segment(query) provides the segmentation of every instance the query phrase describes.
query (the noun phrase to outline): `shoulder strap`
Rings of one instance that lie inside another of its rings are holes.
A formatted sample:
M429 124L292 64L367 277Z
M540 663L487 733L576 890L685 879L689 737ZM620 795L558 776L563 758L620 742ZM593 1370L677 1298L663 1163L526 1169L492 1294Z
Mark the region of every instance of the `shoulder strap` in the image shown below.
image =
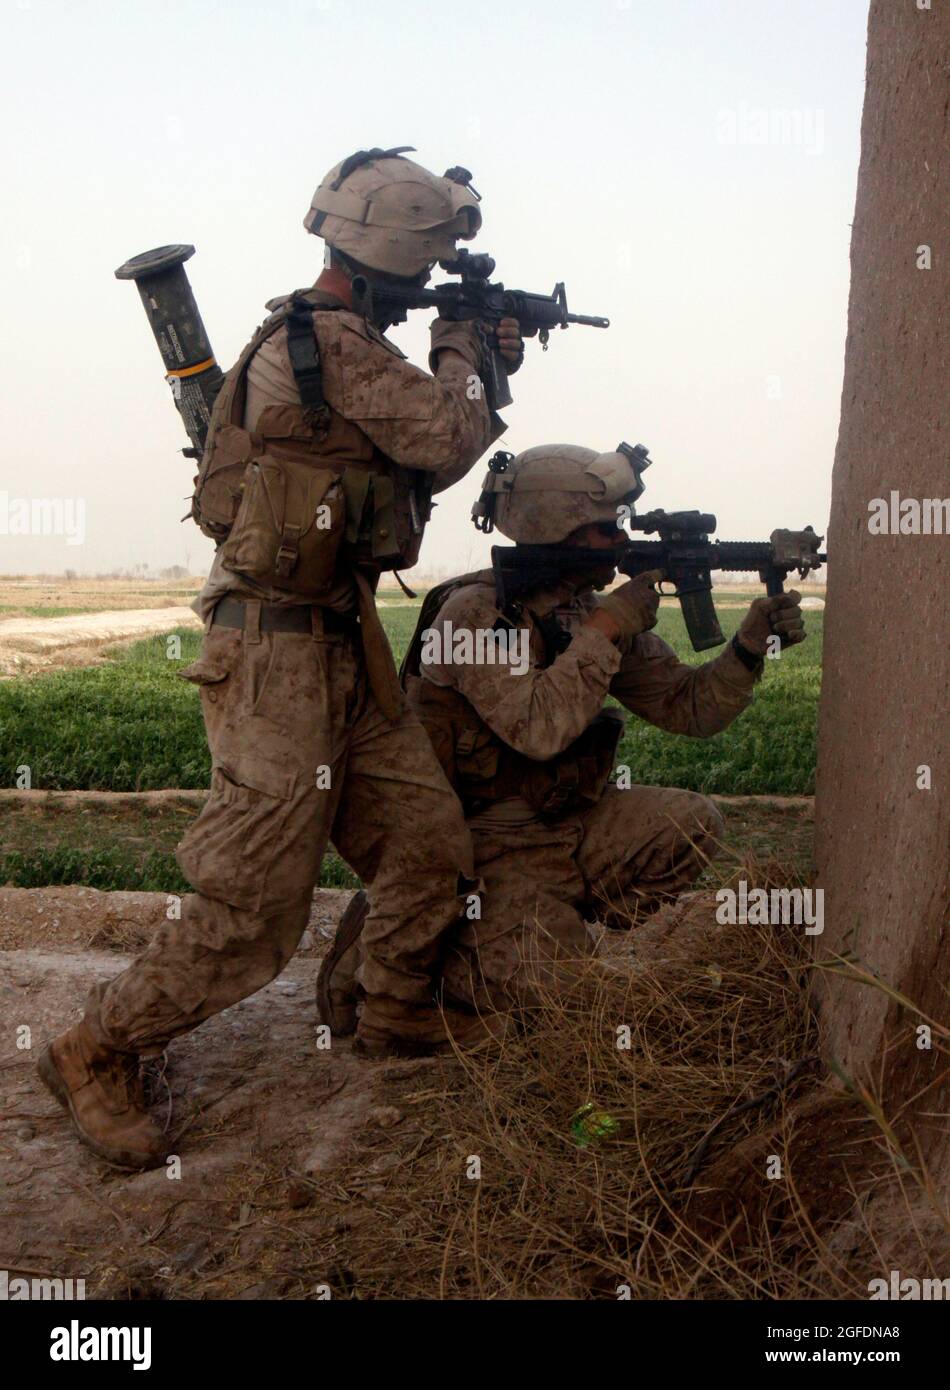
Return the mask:
M261 345L286 323L288 331L288 349L292 368L304 407L320 411L326 405L322 388L322 370L318 353L312 317L315 307L298 291L286 299L274 301L276 308L254 334L229 372L219 395L221 422L241 426L243 422L246 399L246 375L251 358ZM319 309L332 309L332 305L319 305Z
M303 406L318 413L327 409L322 380L322 369L313 322L313 306L301 297L295 296L291 299L287 319L287 342L290 361Z
M451 595L459 589L484 579L485 571L476 571L446 581L430 590L423 601L415 629L411 638L399 671L400 686L405 690L408 677L420 675L423 634L432 624L444 604Z

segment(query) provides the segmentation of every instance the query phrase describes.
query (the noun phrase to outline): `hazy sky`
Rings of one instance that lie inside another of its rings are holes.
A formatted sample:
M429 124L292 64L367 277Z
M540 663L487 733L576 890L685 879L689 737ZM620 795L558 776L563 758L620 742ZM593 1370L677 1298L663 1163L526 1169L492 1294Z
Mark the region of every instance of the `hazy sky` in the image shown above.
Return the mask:
M4 164L2 381L4 460L0 474L0 572L91 572L142 563L206 569L212 548L183 516L194 470L139 298L112 270L128 257L160 244L187 240L198 247L188 269L217 358L227 367L263 316L265 299L315 280L324 244L301 227L311 194L327 167L361 146L411 144L434 172L463 163L483 196L483 229L472 248L492 251L506 285L547 292L563 278L572 310L611 317L609 331L576 328L554 334L546 354L530 342L502 444L513 451L556 440L612 449L620 438L649 445L654 460L641 506L714 510L723 538L765 538L775 525L826 527L842 378L852 220L864 75L867 0L493 0L450 6L413 0L163 0L5 0L0 21ZM422 569L451 571L479 564L487 546L467 518L484 464L442 498L422 550ZM84 505L84 537L1 534L20 499L55 498ZM424 363L427 321L422 313L393 334L416 362Z

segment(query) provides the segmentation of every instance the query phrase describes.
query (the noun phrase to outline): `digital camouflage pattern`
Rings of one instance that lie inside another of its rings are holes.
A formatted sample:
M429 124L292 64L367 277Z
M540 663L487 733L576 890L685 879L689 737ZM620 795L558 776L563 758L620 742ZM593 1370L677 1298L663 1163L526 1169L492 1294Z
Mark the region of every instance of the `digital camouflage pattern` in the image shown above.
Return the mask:
M457 927L444 970L446 997L484 1005L529 1002L539 980L550 979L553 960L589 954L595 941L588 923L595 916L618 925L692 885L723 830L722 817L709 799L692 792L650 786L607 787L595 805L544 818L521 796L508 796L468 816L476 873L484 882L480 920L466 920ZM568 583L526 599L521 624L530 639L530 669L518 676L504 659L494 664L431 663L406 683L409 699L439 749L446 747L446 721L453 719L443 693L454 692L487 735L475 756L486 759L492 744L538 761L556 760L597 719L609 694L637 716L671 733L706 738L727 727L751 701L756 678L729 648L698 668L681 663L668 645L650 631L614 644L585 621L596 605L592 593L576 595ZM458 631L491 631L500 618L489 571L450 595L433 626L443 634L443 655ZM569 646L548 665L539 620L551 615L573 636Z
M504 428L498 417L491 418L481 395L470 390L480 359L480 339L474 325L435 320L431 327L430 375L406 361L400 350L359 315L336 306L334 298L314 289L306 292L314 307L313 321L323 369L323 391L331 411L328 428L313 462L328 467L356 467L371 473L385 471L384 459L431 476L433 494L442 491L462 477ZM248 367L244 427L268 439L298 440L298 448L309 448L313 433L305 418L287 350L287 329L283 325L257 349ZM277 603L299 604L313 602L314 598L255 581L225 568L219 551L194 609L204 621L225 593ZM340 611L351 609L356 598L353 576L343 555L334 581L319 595L320 605ZM269 300L268 309L278 310L286 300Z
M245 600L250 618L247 630L207 626L200 659L181 674L198 685L213 763L211 798L178 849L179 864L197 891L183 899L181 913L120 977L93 993L86 1020L99 1042L121 1051L152 1051L275 978L292 954L308 921L310 899L328 840L364 881L371 901L360 983L387 1019L417 1018L432 1008L437 943L459 914L458 875L471 870L470 848L461 811L419 722L406 707L372 597L373 579L347 563L344 551L333 589L316 601L338 611L358 605L360 628L350 634L324 631L319 608L313 609L313 633L255 631L259 603L308 602L215 565L195 608L207 622L225 593ZM433 324L432 377L415 367L356 314L336 310L314 313L327 399L368 462L381 451L398 466L428 471L437 491L463 475L501 427L469 384L477 362L477 331L471 324ZM286 350L286 333L277 332L251 360L245 418L246 429L273 428L274 415L302 410Z
M383 717L368 686L358 640L334 634L261 633L256 643L240 631L215 627L205 637L202 656L181 674L199 686L213 764L211 797L177 849L179 864L197 892L182 899L180 920L167 922L144 953L121 975L95 994L86 1018L100 1042L119 1050L148 1052L264 986L282 971L308 922L312 892L329 839L366 884L373 909L364 932L365 957L361 979L365 991L410 1005L431 1004L437 941L459 912L458 874L472 869L462 812L415 716L406 709L395 723Z

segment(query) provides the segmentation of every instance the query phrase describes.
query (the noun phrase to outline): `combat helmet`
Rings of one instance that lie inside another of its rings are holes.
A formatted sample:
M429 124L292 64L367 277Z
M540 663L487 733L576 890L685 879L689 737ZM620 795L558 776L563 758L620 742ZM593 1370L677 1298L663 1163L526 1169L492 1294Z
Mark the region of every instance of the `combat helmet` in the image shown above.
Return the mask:
M480 496L471 510L475 527L487 533L495 529L511 540L525 544L558 544L580 526L609 521L618 522L618 508L623 504L632 507L645 488L640 474L651 463L645 446L620 443L614 452L602 453L576 445L559 444L536 446L515 456L501 451L491 458Z
M402 277L412 277L438 261L456 256L456 239L473 239L481 224L478 195L471 187L471 174L460 166L449 170L440 178L402 155L414 147L399 147L388 150L377 148L356 152L330 170L317 188L304 221L306 229L320 236L332 247L366 267Z

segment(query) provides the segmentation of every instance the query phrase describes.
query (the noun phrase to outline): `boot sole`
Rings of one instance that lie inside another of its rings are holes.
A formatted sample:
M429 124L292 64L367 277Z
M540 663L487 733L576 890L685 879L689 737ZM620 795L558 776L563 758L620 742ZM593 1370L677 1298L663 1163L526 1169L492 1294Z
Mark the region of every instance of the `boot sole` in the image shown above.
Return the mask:
M427 1043L391 1038L368 1041L364 1038L357 1037L353 1045L353 1050L356 1055L371 1060L379 1060L389 1058L407 1060L444 1055L453 1051L448 1043Z
M361 935L370 908L365 891L359 890L351 899L345 910L330 948L320 965L316 983L316 1000L321 1022L329 1026L332 1034L336 1036L348 1036L356 1032L356 1013L355 1004L348 1006L335 1006L331 996L331 982L333 973L341 958Z
M148 1158L133 1155L124 1150L110 1148L99 1143L90 1137L80 1124L73 1105L70 1093L57 1067L50 1048L46 1047L37 1064L37 1070L41 1080L54 1097L68 1112L80 1141L112 1166L126 1170L141 1170L158 1166L164 1161L162 1154Z
M368 1060L384 1060L388 1058L407 1060L426 1058L452 1058L456 1053L456 1049L450 1041L422 1042L392 1038L368 1041L358 1037L352 1046L355 1054ZM488 1044L494 1040L486 1036L473 1043L459 1042L457 1050L466 1057L487 1049Z
M508 1035L509 1025L506 1019L502 1025L486 1026L476 1036L460 1037L455 1035L429 1039L404 1038L397 1034L384 1033L380 1030L373 1030L368 1037L364 1034L357 1037L352 1048L356 1054L369 1059L379 1059L388 1057L408 1059L424 1057L448 1057L454 1055L456 1050L468 1056L500 1043Z

